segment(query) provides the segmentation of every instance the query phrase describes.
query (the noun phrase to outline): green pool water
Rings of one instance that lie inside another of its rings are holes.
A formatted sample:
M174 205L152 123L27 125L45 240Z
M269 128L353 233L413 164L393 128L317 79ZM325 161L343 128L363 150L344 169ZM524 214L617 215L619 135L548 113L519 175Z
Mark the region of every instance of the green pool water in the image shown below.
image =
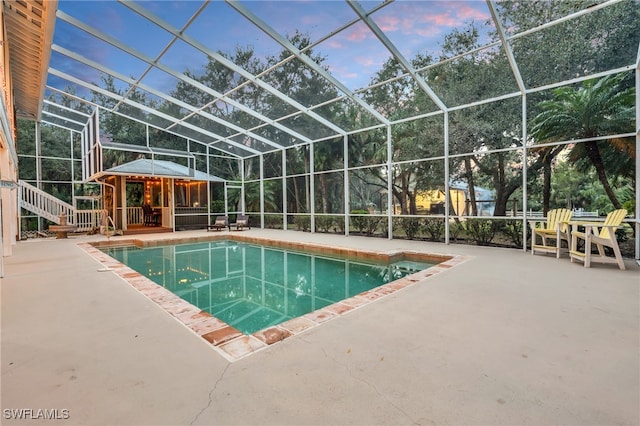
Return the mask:
M313 311L429 267L434 264L404 261L388 264L378 264L314 254L230 241L217 241L204 243L161 246L148 248L126 247L105 248L103 251L187 301L246 334L252 333Z

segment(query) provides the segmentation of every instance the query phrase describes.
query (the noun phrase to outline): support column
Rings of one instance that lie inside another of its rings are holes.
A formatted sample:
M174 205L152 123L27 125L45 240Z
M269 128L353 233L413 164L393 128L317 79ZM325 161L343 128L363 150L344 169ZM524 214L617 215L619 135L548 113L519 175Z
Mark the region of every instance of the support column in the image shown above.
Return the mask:
M314 144L310 142L309 147L309 163L310 201L309 199L310 207L310 229L311 233L315 233L315 179L314 148Z
M388 218L388 239L392 239L393 233L393 215L394 211L393 200L393 195L392 191L393 187L393 181L392 158L393 152L391 130L391 126L387 124L387 192Z
M283 225L283 230L287 230L288 219L287 217L288 213L287 208L287 175L286 160L286 156L287 150L283 148L282 153L282 160L281 158L282 164L282 204L281 209L283 213L283 220L282 227Z
M120 176L120 196L121 204L120 202L121 208L121 222L123 231L127 229L127 215L126 192L126 176Z
M524 93L522 97L522 175L522 209L523 213L522 226L522 237L523 251L527 252L527 217L528 205L527 200L528 196L527 187L527 124L527 116L526 93Z
M16 236L18 227L17 218L18 206L17 193L17 187L2 187L0 190L0 203L1 233L0 237L1 245L1 251L0 255L4 257L12 255L12 248L16 241ZM8 148L0 150L0 176L1 180L9 182L17 182L14 165L10 157Z
M348 150L348 136L344 134L343 141L343 155L344 185L344 216L345 236L349 236L349 227L350 225L349 214L351 210L350 207L350 185L348 161L349 161Z
M265 208L264 195L264 155L260 154L258 158L260 162L259 165L259 170L260 178L259 182L260 192L260 228L264 230L264 212Z
M39 122L34 122L35 130L35 150L36 172L36 180L35 185L38 189L42 189L42 182L41 145L41 128ZM38 224L37 228L40 232L43 228L43 218L38 215Z
M640 50L638 54L635 76L636 90L636 144L635 181L635 224L634 222L635 230L635 258L637 262L640 260L640 177L639 179L640 173L640 95L638 95L638 89L640 89Z
M444 221L445 219L445 244L450 244L450 215L451 211L450 200L451 199L450 192L450 187L449 150L449 116L448 111L444 111L443 117L444 123L444 133L443 137L444 149L444 182L445 204ZM455 208L459 208L457 204Z

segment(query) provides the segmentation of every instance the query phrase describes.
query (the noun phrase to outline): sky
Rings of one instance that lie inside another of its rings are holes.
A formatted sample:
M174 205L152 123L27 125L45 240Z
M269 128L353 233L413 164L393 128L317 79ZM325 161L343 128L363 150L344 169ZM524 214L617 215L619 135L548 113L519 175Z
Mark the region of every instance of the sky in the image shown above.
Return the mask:
M494 28L485 24L490 17L486 2L478 0L466 1L412 1L398 0L383 7L370 16L405 57L409 60L419 53L439 57L443 36L456 28L461 30L474 21L484 35ZM254 48L257 57L276 56L283 49L279 44L223 1L211 1L201 11L202 1L165 1L139 1L138 4L180 31L198 13L185 31L186 35L212 51L232 52L237 46ZM151 22L116 1L61 0L58 7L60 11L112 37L119 42L130 46L153 60L157 59L172 40L172 36ZM346 2L330 0L270 1L265 0L240 3L283 37L298 31L308 35L313 42L324 38L355 19L357 15ZM314 48L314 52L323 56L332 75L351 91L367 86L375 74L391 54L366 26L361 22L322 41ZM128 77L139 78L146 69L147 64L95 38L65 22L57 20L54 38L55 44L99 63ZM199 72L207 61L207 55L179 40L171 45L159 62L181 72L187 70ZM51 66L80 78L99 82L100 73L55 51L51 59ZM176 79L161 71L155 70L145 76L144 83L161 90L169 90L175 86ZM363 8L370 11L379 2L360 2Z

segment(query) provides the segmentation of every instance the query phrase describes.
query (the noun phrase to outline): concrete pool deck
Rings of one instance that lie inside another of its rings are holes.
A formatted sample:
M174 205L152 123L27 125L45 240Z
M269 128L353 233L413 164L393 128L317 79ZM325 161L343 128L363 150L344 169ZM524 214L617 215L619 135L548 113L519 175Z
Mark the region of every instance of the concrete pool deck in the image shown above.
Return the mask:
M271 424L276 425L357 424L591 425L640 424L640 269L634 260L626 260L626 272L612 265L596 265L588 270L579 264L515 250L285 231L251 229L242 232L260 237L321 244L367 250L410 250L466 256L467 262L232 363L170 315L84 251L77 243L107 240L103 235L18 242L11 257L5 259L5 277L1 282L1 380L2 424L147 425ZM183 238L206 235L206 230L134 236L141 240ZM60 419L44 421L44 415Z

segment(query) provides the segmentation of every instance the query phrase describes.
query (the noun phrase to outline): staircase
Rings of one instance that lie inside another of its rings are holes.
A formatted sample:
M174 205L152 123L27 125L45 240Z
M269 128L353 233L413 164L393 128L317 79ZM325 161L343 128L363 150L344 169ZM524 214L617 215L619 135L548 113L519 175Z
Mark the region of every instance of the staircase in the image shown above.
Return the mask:
M19 180L19 206L60 226L60 217L62 214L66 215L66 225L75 225L77 232L85 232L92 231L106 223L107 214L106 210L77 210L71 205L49 194L26 182Z
M21 207L56 224L60 225L60 215L65 214L67 218L67 224L72 225L76 225L76 211L73 206L51 195L24 181L19 180L19 203Z

